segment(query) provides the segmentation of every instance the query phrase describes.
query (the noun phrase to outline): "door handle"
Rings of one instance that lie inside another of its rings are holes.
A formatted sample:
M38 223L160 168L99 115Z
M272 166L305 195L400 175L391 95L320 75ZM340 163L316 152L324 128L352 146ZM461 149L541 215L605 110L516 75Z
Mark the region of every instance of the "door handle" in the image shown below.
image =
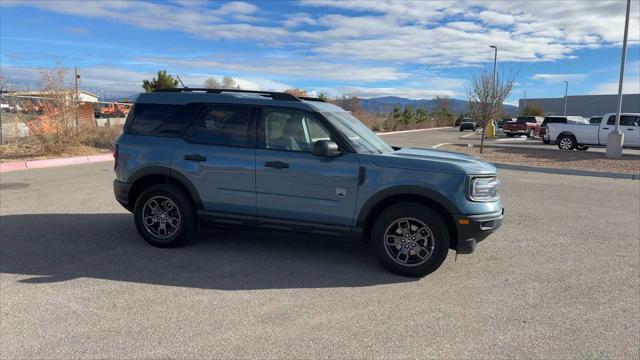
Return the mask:
M285 168L289 168L289 164L279 161L268 161L264 163L265 168L266 167L276 168L278 169Z
M629 128L625 130L629 131L633 131L635 129L631 128Z
M207 158L206 157L199 154L193 154L189 155L185 155L184 158L185 160L197 162L202 162L207 160Z
M602 129L606 130L610 129L608 127L603 127Z

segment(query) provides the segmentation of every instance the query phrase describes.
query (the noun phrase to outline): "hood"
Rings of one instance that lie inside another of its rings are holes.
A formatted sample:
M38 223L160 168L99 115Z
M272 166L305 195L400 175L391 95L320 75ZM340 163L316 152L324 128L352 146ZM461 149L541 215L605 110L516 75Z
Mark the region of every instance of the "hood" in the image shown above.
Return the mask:
M408 147L389 153L376 155L371 158L373 163L377 166L441 172L457 173L471 175L496 174L496 168L492 165L475 157L468 155L454 152L431 149L416 148Z

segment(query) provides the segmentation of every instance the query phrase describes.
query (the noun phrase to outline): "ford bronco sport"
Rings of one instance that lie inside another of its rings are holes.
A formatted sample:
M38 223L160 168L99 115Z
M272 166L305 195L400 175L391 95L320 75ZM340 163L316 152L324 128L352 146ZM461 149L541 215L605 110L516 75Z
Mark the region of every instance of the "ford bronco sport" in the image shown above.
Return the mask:
M504 212L498 192L499 184L494 167L476 158L451 152L414 148L394 148L384 142L347 111L318 99L273 92L183 88L140 94L127 118L122 136L118 139L114 150L116 179L114 183L115 197L125 208L133 212L135 224L140 235L151 244L160 247L173 247L183 244L200 224L239 225L279 231L298 231L350 238L370 242L381 263L392 272L408 276L423 276L436 270L444 261L450 248L461 253L472 253L477 244L501 225Z

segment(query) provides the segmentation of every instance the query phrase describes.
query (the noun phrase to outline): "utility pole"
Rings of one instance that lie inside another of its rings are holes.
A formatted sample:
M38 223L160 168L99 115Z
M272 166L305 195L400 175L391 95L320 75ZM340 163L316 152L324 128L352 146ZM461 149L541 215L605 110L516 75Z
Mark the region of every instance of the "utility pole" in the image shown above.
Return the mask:
M619 128L620 120L620 116L622 108L622 95L624 76L624 71L626 58L628 37L628 32L631 0L627 0L623 46L621 60L618 95L618 107L617 111L614 131L608 134L607 140L606 157L613 158L621 158L623 149L624 139L624 133L621 132ZM603 121L607 121L605 118Z
M75 124L76 128L79 128L78 111L78 102L79 98L78 87L78 81L79 77L77 67L74 67L74 71L75 91L74 108L75 112Z
M568 90L568 81L564 81L565 85L565 89L564 104L564 110L563 115L566 116L567 114L567 108Z
M525 109L526 109L526 101L527 99L526 90L524 90L524 94L523 107L523 111L520 113L523 114Z

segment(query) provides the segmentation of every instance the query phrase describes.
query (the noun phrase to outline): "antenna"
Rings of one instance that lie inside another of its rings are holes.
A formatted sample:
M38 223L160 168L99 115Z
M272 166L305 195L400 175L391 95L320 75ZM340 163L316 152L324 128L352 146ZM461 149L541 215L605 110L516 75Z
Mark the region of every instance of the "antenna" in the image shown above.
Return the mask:
M184 88L186 89L187 88L182 81L178 75L176 75L176 76L180 83L183 87Z

